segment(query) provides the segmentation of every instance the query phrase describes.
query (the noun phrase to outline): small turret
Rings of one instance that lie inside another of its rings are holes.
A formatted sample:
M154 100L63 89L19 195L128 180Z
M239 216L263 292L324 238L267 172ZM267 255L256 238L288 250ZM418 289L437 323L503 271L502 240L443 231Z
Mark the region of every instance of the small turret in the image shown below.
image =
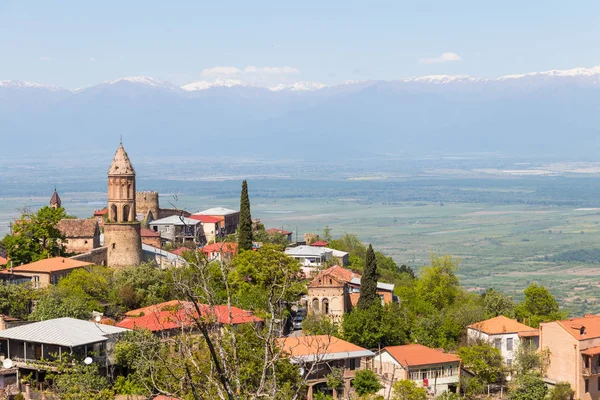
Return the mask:
M62 203L61 202L60 196L58 194L56 189L55 187L54 192L50 200L50 207L54 209L56 209L60 208Z

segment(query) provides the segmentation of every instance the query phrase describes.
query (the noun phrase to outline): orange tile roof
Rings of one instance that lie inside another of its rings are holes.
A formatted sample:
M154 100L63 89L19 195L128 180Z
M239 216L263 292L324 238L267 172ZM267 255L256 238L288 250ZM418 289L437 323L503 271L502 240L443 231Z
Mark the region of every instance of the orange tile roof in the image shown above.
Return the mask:
M202 250L205 253L215 252L220 253L220 252L227 253L238 253L238 244L233 242L218 242L216 243L210 244L203 247Z
M270 228L265 231L268 233L272 233L270 234L278 233L284 235L289 235L293 233L293 232L277 228Z
M596 346L596 347L589 348L581 352L582 354L591 356L600 354L600 346Z
M52 258L44 259L31 263L11 268L15 274L22 272L53 273L54 272L68 270L93 265L92 263L80 261L68 258L60 257L56 257ZM5 269L3 272L7 272Z
M456 355L444 353L442 350L433 349L419 344L408 344L410 345L392 346L387 346L381 350L388 353L400 364L408 367L413 366L428 365L455 362L460 362L460 358Z
M327 246L329 243L325 241L317 241L310 244L310 245L314 247L327 247Z
M184 255L182 254L188 251L192 251L194 250L186 247L180 247L176 249L170 251L170 253L175 254L179 256L180 256Z
M158 232L155 232L154 230L142 227L140 230L141 237L159 237L162 235Z
M585 317L575 318L556 322L575 337L578 340L583 340L600 337L600 315L586 315Z
M8 264L9 259L1 256L0 257L0 266Z
M155 397L154 396L153 400L179 400L179 398L171 397L163 395L159 395Z
M104 208L104 209L94 211L94 216L102 216L107 214L108 212L108 208Z
M127 317L117 324L118 327L130 329L139 328L148 329L154 332L158 331L192 326L198 315L193 303L176 300L174 300L126 312ZM235 325L256 322L262 322L263 320L255 316L251 312L235 307L231 307L231 316L229 307L225 305L219 305L211 307L204 304L198 304L202 316L214 318L216 322L220 324Z
M190 219L198 220L204 223L215 223L219 222L224 221L224 217L223 216L219 216L199 215L193 215L195 214L189 216Z
M292 357L298 357L315 355L320 354L344 353L364 351L367 350L363 348L333 336L323 335L311 335L307 336L291 337L278 339L284 353Z
M535 331L535 329L519 322L517 320L511 319L501 315L490 319L469 325L468 328L474 329L490 335L525 332L530 331Z
M361 275L355 273L348 269L336 265L320 272L311 282L309 286L313 284L313 283L317 284L318 280L326 276L331 276L337 280L342 283L346 283L350 282L354 278L361 279Z

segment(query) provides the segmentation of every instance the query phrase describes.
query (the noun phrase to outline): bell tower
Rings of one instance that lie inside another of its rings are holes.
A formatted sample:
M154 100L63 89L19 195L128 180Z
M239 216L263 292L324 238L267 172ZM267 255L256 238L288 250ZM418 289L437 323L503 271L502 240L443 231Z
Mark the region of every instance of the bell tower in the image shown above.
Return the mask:
M108 219L104 227L105 238L104 243L107 248L107 265L113 267L121 267L133 265L139 265L142 261L142 252L141 245L140 224L136 219L136 188L135 171L125 150L121 143L115 154L114 158L108 172Z

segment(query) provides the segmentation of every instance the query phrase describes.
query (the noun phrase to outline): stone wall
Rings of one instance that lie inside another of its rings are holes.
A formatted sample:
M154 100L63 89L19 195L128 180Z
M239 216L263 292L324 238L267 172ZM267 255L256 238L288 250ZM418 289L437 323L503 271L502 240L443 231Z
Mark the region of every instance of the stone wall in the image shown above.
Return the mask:
M136 210L138 214L143 214L145 218L148 214L148 210L152 213L152 217L155 219L163 218L160 217L159 196L158 192L150 191L146 191L142 192L136 192Z
M100 265L104 266L107 265L107 247L100 247L84 253L71 257L73 259L81 261L93 263L95 265Z
M142 261L141 237L140 232L140 222L134 223L106 223L104 229L105 238L104 243L107 248L107 265L111 267L121 267L139 265Z

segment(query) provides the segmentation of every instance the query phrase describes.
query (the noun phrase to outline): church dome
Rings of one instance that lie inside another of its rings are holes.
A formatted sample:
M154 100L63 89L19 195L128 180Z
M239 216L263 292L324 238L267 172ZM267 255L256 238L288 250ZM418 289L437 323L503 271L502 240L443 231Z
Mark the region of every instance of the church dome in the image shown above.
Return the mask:
M117 150L111 165L108 172L109 175L135 175L135 171L127 154L122 144L121 143Z

